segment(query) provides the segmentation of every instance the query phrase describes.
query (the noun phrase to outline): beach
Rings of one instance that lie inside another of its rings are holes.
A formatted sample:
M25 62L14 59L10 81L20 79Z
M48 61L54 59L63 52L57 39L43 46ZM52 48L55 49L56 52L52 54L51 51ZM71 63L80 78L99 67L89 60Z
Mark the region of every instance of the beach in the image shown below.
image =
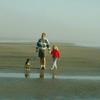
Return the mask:
M0 99L3 100L52 100L71 100L99 100L100 98L100 81L95 81L75 80L60 80L54 79L56 80L50 79L43 79L45 80L37 79L28 79L12 78L0 78Z
M55 75L60 77L53 79L50 75L52 75L50 70L51 64L51 58L49 54L47 52L47 68L45 72L45 77L48 73L49 78L39 79L39 59L35 53L35 44L31 43L0 43L0 71L1 75L0 80L0 100L100 100L100 78L99 80L100 72L100 49L98 48L84 47L59 43L54 43L59 46L61 53L61 59L59 60L57 73ZM36 77L34 75L28 79L24 79L24 65L27 58L31 58L31 74L38 74ZM64 76L65 78L61 77L59 76Z

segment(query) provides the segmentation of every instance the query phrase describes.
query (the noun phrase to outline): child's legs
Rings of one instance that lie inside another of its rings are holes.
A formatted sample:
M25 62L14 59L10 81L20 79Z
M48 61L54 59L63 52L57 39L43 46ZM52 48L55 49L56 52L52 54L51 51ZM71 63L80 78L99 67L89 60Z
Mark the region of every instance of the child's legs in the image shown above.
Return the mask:
M53 58L53 63L52 67L55 68L57 68L57 58Z

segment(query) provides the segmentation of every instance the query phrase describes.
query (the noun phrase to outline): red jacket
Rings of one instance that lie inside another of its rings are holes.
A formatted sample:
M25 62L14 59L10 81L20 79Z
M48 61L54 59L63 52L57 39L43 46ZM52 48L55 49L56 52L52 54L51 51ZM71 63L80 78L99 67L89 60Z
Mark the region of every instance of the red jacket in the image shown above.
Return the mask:
M57 58L59 59L60 57L60 51L56 50L52 50L51 53L52 57Z

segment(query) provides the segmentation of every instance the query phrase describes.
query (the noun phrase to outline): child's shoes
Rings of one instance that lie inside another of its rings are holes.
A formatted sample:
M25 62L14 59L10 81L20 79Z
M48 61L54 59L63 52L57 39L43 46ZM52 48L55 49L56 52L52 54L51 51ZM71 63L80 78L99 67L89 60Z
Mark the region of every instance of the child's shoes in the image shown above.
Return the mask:
M51 70L55 69L53 68L55 67L51 67Z

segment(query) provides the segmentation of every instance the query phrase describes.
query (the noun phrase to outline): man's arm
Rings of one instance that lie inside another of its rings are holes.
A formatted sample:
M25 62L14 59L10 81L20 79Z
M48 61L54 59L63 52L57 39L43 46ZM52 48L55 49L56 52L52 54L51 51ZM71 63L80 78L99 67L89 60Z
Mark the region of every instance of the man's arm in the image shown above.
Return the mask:
M46 39L48 51L50 52L51 50L50 46L50 42L47 40Z
M39 39L38 42L36 44L36 52L38 52L39 46Z

